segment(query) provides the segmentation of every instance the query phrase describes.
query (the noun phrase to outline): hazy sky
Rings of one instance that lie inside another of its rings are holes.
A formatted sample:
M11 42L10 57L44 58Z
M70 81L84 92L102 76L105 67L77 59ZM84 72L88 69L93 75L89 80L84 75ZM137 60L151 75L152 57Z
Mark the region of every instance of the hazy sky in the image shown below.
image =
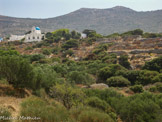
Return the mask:
M153 10L162 9L162 0L0 0L0 15L4 15L18 17L22 17L41 18L46 18L53 17L66 14L73 11L83 7L90 8L110 8L116 6L123 6L131 8L138 11L149 11Z

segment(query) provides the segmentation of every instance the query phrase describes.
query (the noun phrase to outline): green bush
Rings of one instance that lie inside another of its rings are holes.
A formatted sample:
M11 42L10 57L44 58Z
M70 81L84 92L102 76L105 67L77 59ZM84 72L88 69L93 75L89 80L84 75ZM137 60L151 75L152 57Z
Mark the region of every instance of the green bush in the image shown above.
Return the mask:
M40 60L45 58L45 56L41 54L33 54L35 55L31 55L30 59L32 63L33 62L36 61L40 61Z
M37 121L48 121L55 122L64 121L68 121L69 117L67 110L62 106L53 106L48 104L48 103L37 97L28 97L30 98L26 98L21 104L21 108L20 115L23 116L28 117L26 116L35 117L41 118Z
M73 50L68 50L64 52L63 55L65 58L67 55L72 56L74 54Z
M112 64L108 65L108 66L101 69L99 71L98 75L98 79L102 81L103 82L104 82L109 78L113 76L114 76L117 71L122 70L127 71L127 69L126 69L122 66L118 64Z
M49 49L44 48L42 52L44 55L50 55L51 54L51 50Z
M36 67L35 66L34 71L35 75L33 85L34 88L32 89L36 90L41 88L45 88L46 92L49 92L50 87L51 87L57 83L57 82L61 81L61 79L57 73L48 65L40 65Z
M82 89L76 88L74 88L68 84L58 84L56 85L52 87L51 87L49 95L56 100L60 102L68 109L69 109L74 106L79 106L77 105L82 104L84 96L84 93L80 90Z
M140 93L144 91L143 88L143 86L141 85L133 85L135 86L131 86L130 89L135 93Z
M109 104L108 104L103 100L99 99L101 98L95 97L91 97L86 100L86 104L92 107L100 109L108 113L110 113L111 112L111 108Z
M91 110L87 111L86 109L86 111L82 111L78 118L79 118L79 121L82 122L114 122L114 121L108 114L97 111Z
M162 82L162 73L159 74L153 78L153 83L160 82Z
M157 83L153 86L149 88L149 91L152 92L158 92L162 93L162 83L160 82Z
M107 79L107 84L110 86L116 87L120 87L129 86L130 85L130 81L127 81L129 80L121 76L115 76Z
M131 68L130 64L128 60L128 56L124 55L121 55L119 59L119 64L128 69L132 69Z
M140 70L138 78L138 83L144 85L150 84L155 82L153 80L154 78L155 77L159 74L157 71Z
M19 88L24 88L24 87L28 88L32 88L33 84L34 77L33 68L28 61L20 57L14 56L4 56L0 57L0 75L7 79L8 83L13 85L14 87Z
M160 95L158 99L158 97L152 94L145 92L141 94L137 94L130 97L126 97L122 99L120 99L120 104L119 101L114 102L115 107L116 105L116 110L121 119L126 122L154 122L158 121L160 122L162 120L161 116L162 110L160 107L160 102L161 104L160 100L158 104L158 102L155 102L157 98L159 101L160 99Z
M66 49L73 48L78 48L79 44L79 42L77 40L73 39L66 41L66 43L62 45L62 48Z
M156 92L157 91L157 87L155 86L153 86L149 88L149 91L152 92Z
M99 109L95 109L90 107L83 106L79 106L81 107L73 108L70 110L71 117L75 119L76 121L83 122L114 122L114 120L107 114L103 112L98 110Z
M161 64L162 60L162 56L157 58L156 58L148 62L146 62L143 68L144 69L149 70L156 71L160 72L162 68L162 62Z
M80 72L82 71L78 72L80 71L73 71L69 73L67 77L68 77L69 81L74 82L76 84L88 84L89 85L95 83L95 80L92 76L85 72Z

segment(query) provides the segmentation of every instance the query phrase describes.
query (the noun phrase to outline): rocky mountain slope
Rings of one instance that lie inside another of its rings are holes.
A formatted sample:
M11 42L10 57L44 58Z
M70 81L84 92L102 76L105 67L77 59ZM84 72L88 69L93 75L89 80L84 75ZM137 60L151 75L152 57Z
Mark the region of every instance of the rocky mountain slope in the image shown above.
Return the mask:
M0 16L0 34L2 35L15 34L22 34L30 30L31 27L35 25L35 26L39 26L44 32L51 31L56 30L54 29L65 28L74 29L79 31L83 31L85 29L95 29L99 33L107 35L112 33L119 32L119 33L138 28L140 28L147 32L162 32L162 10L152 11L142 12L138 12L131 9L125 7L117 6L117 7L106 9L96 9L82 8L78 10L65 15L53 18L43 19L22 18L17 18L2 16Z

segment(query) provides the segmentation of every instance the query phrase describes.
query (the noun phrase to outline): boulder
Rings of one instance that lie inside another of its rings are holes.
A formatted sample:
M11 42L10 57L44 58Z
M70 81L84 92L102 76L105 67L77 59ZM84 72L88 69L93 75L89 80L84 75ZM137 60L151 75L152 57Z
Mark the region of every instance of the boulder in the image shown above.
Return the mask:
M103 83L97 83L99 84L94 84L90 85L90 88L93 89L103 89L108 88L108 85L107 85Z

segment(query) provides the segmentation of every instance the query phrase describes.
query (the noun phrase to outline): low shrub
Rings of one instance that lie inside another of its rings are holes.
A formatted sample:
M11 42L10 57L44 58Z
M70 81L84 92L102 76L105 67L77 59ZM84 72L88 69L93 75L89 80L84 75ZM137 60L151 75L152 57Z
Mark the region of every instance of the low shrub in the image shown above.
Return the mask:
M127 79L121 76L115 76L107 79L107 84L110 86L116 87L120 87L129 86L130 85L130 81Z
M92 107L100 109L108 113L111 112L111 108L107 102L106 104L106 101L99 99L101 98L95 97L91 97L86 100L86 104Z
M143 86L141 85L133 85L135 86L131 86L130 89L135 93L140 93L144 91L143 88Z
M73 108L71 109L70 112L71 117L75 119L76 121L83 122L114 122L114 120L107 114L103 112L98 110L99 109L95 109L90 107L83 106L79 106L81 107Z
M55 122L64 121L68 121L69 117L67 110L62 106L56 106L48 105L48 103L37 97L31 96L33 97L30 97L24 100L21 105L21 110L20 115L25 117L29 116L32 117L36 117L40 119L37 121L50 121Z

